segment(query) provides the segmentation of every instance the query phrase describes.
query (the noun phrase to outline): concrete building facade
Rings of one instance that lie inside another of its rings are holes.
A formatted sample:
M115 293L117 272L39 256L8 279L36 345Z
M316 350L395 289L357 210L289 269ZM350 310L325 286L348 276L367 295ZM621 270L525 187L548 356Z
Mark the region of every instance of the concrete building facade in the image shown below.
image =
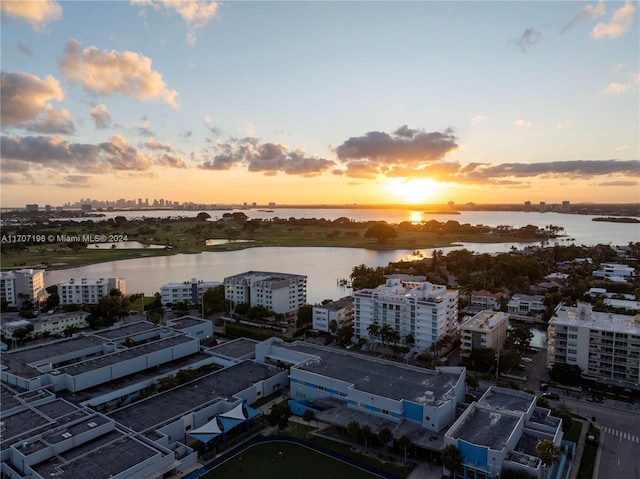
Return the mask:
M67 328L74 328L83 329L89 326L86 320L90 313L83 311L77 311L73 312L52 314L41 314L37 317L29 319L2 320L2 333L5 338L10 339L14 339L14 332L18 329L33 326L33 329L27 337L32 338L50 335L62 335Z
M338 328L353 325L354 309L354 302L352 297L346 297L323 305L318 305L313 307L312 316L312 328L317 331L325 332L329 332L332 321L336 321Z
M506 339L507 335L509 315L503 312L497 312L490 310L486 310L478 313L466 321L460 326L461 336L460 357L467 359L474 349L487 348L498 350L502 348Z
M595 312L589 303L579 303L576 307L562 306L558 307L548 326L547 366L551 368L554 364L567 364L580 366L584 377L594 379L601 382L619 385L640 391L640 315L629 315Z
M46 293L44 283L44 270L27 268L8 272L2 272L0 276L0 289L1 299L7 302L10 307L21 307L24 301L30 301L35 306L46 298Z
M375 324L380 328L388 325L399 334L402 341L409 335L413 336L414 344L410 347L417 352L427 348L444 336L454 333L457 329L458 305L458 291L448 289L444 286L422 281L414 281L410 279L391 278L385 284L372 289L362 289L353 293L354 303L354 339L356 343L362 338L376 343L382 339L370 337L370 326Z
M292 314L297 312L299 308L307 304L307 276L303 275L269 272L251 271L224 278L225 299L231 301L234 306L243 303L252 307L262 306L273 312L283 314Z
M222 284L218 281L203 281L193 277L190 282L186 281L181 283L170 283L162 286L160 290L162 304L167 305L181 303L187 303L194 305L200 305L202 302L202 296L210 289L212 289Z
M118 290L124 295L126 295L126 281L122 278L113 277L111 278L87 279L88 278L77 279L73 278L65 282L59 283L57 287L61 305L78 304L98 304L103 298L108 296L112 289Z

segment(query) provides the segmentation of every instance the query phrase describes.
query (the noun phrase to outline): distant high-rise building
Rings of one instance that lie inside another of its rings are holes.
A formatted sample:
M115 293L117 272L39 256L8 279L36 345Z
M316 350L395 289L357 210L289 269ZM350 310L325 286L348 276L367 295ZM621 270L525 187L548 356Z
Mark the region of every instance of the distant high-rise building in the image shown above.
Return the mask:
M562 202L562 213L569 213L570 211L570 201L566 201L566 200Z
M531 210L531 202L529 201L525 201L524 204L524 210L528 212L529 211Z
M543 201L542 200L539 204L539 211L541 212L545 212L546 210L546 203Z
M38 204L27 204L26 207L26 211L29 212L38 212L39 208Z

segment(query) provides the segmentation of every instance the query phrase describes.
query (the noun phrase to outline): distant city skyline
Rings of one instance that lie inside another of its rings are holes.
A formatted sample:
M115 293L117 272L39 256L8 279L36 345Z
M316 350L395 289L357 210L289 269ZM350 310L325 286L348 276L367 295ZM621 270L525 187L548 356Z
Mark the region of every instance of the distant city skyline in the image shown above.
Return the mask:
M141 0L115 2L2 1L1 206L64 205L70 197L131 198L169 198L180 203L225 204L446 204L502 204L582 202L633 203L640 201L640 55L637 2L233 2Z

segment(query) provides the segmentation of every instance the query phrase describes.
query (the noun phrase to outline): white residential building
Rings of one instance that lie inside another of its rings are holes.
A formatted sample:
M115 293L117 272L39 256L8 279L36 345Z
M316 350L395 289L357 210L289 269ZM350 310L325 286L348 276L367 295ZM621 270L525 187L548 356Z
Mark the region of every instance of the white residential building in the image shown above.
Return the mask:
M617 282L626 282L635 276L635 268L626 265L614 263L601 263L599 269L593 272L592 276L599 278L605 278Z
M297 312L299 308L307 304L307 276L303 275L269 272L251 271L239 274L224 279L225 293L225 299L232 302L234 306L242 303L250 305L251 307L262 306L273 312L283 314L292 314Z
M212 289L221 284L219 281L202 281L192 277L191 281L187 281L180 283L170 283L162 286L160 290L162 304L165 305L181 303L189 303L193 305L197 305L201 304L204 293L210 289Z
M451 334L457 330L458 302L458 290L448 290L445 286L396 278L388 279L385 284L373 289L365 289L354 292L354 338L356 342L361 338L371 340L369 327L374 323L380 328L387 324L400 335L402 341L410 334L415 342L411 348L416 351L421 351L427 348L445 335ZM373 338L375 342L381 338Z
M473 349L488 348L498 350L503 347L507 335L509 314L502 312L497 312L490 310L484 310L471 317L460 326L461 336L461 342L460 357L468 357Z
M33 325L33 331L27 336L33 338L47 334L56 335L63 334L66 328L77 328L81 329L89 327L86 318L91 314L82 310L74 312L54 314L41 314L37 317L30 319L17 319L2 322L2 335L9 340L13 338L14 333L17 329L26 328Z
M30 301L35 305L45 299L46 293L44 282L44 270L40 269L21 269L2 273L0 279L0 291L1 299L7 302L10 307L20 307L24 301Z
M541 315L545 312L544 296L540 295L536 295L515 294L512 297L507 306L509 314L516 316L534 316Z
M471 294L469 304L470 306L475 308L499 310L501 306L501 302L503 298L506 298L506 294L503 292L492 293L492 292L484 290L474 291Z
M354 302L352 297L346 297L329 303L313 307L312 318L312 328L317 331L329 332L331 322L335 320L339 328L351 325L353 323L354 309Z
M594 312L589 303L578 303L577 307L561 306L557 308L555 315L548 323L547 367L552 367L554 363L576 365L581 368L584 376L594 378L605 382L614 381L637 390L640 383L640 315L628 315Z
M73 278L65 282L59 283L57 287L61 305L76 304L98 304L100 300L109 295L111 289L118 289L124 296L126 293L125 279L114 277L112 278L86 279L88 278L77 279Z

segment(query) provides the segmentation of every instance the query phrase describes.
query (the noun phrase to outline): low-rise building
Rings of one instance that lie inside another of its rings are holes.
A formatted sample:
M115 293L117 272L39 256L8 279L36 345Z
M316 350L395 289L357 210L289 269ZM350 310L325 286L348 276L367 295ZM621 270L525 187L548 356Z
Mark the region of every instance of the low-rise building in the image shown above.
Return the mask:
M171 283L163 285L160 290L161 299L162 305L174 305L178 303L188 303L192 305L200 305L202 302L202 296L210 289L212 289L222 284L218 281L202 281L192 277L191 281L187 281L180 283Z
M320 305L314 306L312 313L312 328L317 331L325 332L329 332L332 321L336 321L337 327L342 328L353 324L353 313L354 309L352 297L346 297L336 301Z
M604 278L616 282L626 282L635 276L635 268L626 265L614 263L601 263L598 270L594 271L592 275L597 278Z
M620 385L636 390L640 390L640 321L640 315L629 315L595 312L589 303L578 303L577 307L562 306L558 307L548 326L547 366L551 368L554 364L566 364L580 366L584 377L595 379L601 382Z
M473 291L470 296L469 305L474 308L489 309L495 310L499 310L501 306L501 302L506 298L506 294L503 292L492 293L492 292L484 290L477 291Z
M509 314L502 312L497 312L490 310L485 310L478 313L464 322L460 327L461 335L460 358L468 358L471 353L474 349L487 348L498 350L503 347L507 335Z
M560 477L567 461L573 458L575 444L563 441L562 420L552 416L550 410L536 406L537 396L519 391L491 386L477 402L473 402L460 416L445 434L444 441L445 445L455 445L460 452L462 463L456 477L474 478L490 478L499 477L504 469L523 470L535 478L552 477ZM562 450L562 456L546 471L536 451L536 443L548 439Z
M109 296L111 290L116 289L126 296L126 283L124 278L111 277L113 278L108 278L90 279L86 278L78 279L72 278L67 281L59 283L57 287L61 305L78 304L97 304L105 297Z
M252 307L261 306L276 313L285 314L292 314L307 303L307 276L302 275L272 272L249 271L244 273L224 278L225 299L231 301L234 306L240 304L247 304Z
M514 294L507 305L507 309L510 315L517 316L539 316L543 314L546 308L544 304L544 296L540 295L536 295Z
M91 313L83 311L77 311L73 312L52 314L41 314L35 318L27 319L18 318L11 320L2 320L2 333L5 338L10 339L14 339L14 333L20 329L26 329L30 332L24 337L29 338L33 338L50 335L62 335L68 329L83 329L89 326L86 320Z

